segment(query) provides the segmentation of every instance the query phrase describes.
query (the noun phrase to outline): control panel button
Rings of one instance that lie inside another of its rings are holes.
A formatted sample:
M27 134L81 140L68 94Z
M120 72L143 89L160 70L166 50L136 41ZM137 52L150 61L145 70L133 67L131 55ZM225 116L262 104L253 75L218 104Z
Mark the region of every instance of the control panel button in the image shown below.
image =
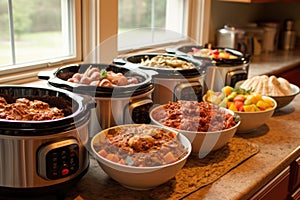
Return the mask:
M75 139L67 139L69 140L52 143L42 147L38 153L38 162L37 164L38 174L44 178L54 180L66 177L76 173L79 168L79 145Z
M61 175L64 176L65 176L69 175L70 171L68 168L65 168L61 170Z

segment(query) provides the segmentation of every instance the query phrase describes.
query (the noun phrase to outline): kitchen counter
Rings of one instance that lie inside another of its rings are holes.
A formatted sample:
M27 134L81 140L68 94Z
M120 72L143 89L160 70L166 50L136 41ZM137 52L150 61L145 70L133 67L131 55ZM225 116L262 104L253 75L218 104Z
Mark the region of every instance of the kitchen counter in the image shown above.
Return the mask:
M275 112L274 116L264 125L255 131L247 134L241 134L237 133L235 137L242 137L259 146L259 153L251 157L230 171L213 183L202 188L185 198L185 199L230 200L240 200L247 199L257 192L261 187L274 178L277 174L288 166L294 160L300 156L300 107L300 95L298 95L291 104ZM108 182L113 188L115 184L110 183L108 176L102 170L94 159L91 159L91 164L90 169L86 176L78 183L77 188L73 192L72 198L88 200L102 200L111 195L109 191L101 191L97 190L97 183ZM132 197L120 197L120 199L145 199L145 196L136 196Z
M278 74L296 67L300 67L300 50L296 50L298 51L278 51L271 54L264 54L259 56L255 56L251 58L251 60L249 70L249 77L256 76L254 75L268 74L266 75Z
M231 200L239 200L248 199L262 187L276 176L280 172L290 165L291 162L300 156L300 94L289 105L276 111L271 119L264 125L253 132L245 134L236 133L236 137L240 137L245 139L252 143L256 144L259 148L259 152L243 162L211 184L201 188L184 199ZM111 184L112 180L104 173L95 160L91 158L90 168L88 172L78 184L67 194L67 199L86 200L98 200L107 199L107 196L110 196L110 190L100 192L97 188L97 184L105 182L114 187L115 183ZM277 74L300 65L300 51L290 52L279 51L275 53L257 57L253 57L250 66L249 77L262 74ZM150 199L144 196L139 196L138 193L133 198L124 196L119 199Z

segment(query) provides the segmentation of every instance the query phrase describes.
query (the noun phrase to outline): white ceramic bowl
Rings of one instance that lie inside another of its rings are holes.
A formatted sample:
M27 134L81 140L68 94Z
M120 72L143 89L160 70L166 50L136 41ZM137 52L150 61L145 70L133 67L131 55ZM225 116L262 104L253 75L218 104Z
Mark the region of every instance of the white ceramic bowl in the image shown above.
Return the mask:
M262 96L263 98L267 98L271 99L274 103L274 107L271 109L265 111L253 112L240 112L236 111L233 113L236 113L239 117L240 115L240 124L237 129L238 132L243 133L249 132L253 131L261 126L266 123L267 120L271 118L274 112L277 107L277 102L271 97L266 96ZM203 96L203 101L208 102L210 102L206 100L206 95Z
M285 96L269 96L271 97L277 102L277 106L276 109L282 108L283 107L289 104L295 97L295 96L299 94L299 87L293 84L290 84L293 91L293 94Z
M238 132L249 132L253 131L261 126L267 122L272 116L277 106L277 105L276 101L272 98L267 96L263 96L263 98L267 98L272 100L274 103L274 107L271 109L263 111L255 112L240 112L236 111L235 113L239 115L241 119L241 123L239 127L238 128Z
M160 185L164 183L173 178L176 174L184 165L187 159L191 152L191 145L189 141L186 137L179 133L171 129L163 128L164 129L176 133L180 142L181 142L187 151L187 154L179 160L175 162L168 164L159 166L149 167L138 167L120 164L109 160L99 155L93 146L105 138L105 133L110 130L121 127L130 126L141 126L141 124L127 124L109 128L102 131L97 134L92 138L91 143L91 147L93 155L103 170L112 178L118 182L125 187L132 189L139 190L146 190L151 189ZM162 127L154 125L149 124L145 124L145 126L157 128L162 128Z
M199 158L203 158L204 157L210 152L219 149L227 144L228 142L235 134L239 125L240 125L240 121L238 121L235 126L231 127L231 128L219 131L211 132L203 132L189 131L172 128L175 130L181 133L188 138L192 145L192 153L194 154L198 154ZM160 118L165 115L165 110L163 106L164 105L162 105L153 109L150 113L150 117L153 123L160 126L167 127L161 123L160 122ZM220 107L220 109L224 110L228 113L232 115L236 115L233 111Z

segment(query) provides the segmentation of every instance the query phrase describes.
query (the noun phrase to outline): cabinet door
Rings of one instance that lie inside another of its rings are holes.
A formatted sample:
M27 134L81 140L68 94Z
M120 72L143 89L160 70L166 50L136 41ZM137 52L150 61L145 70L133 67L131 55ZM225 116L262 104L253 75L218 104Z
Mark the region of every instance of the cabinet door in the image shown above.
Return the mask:
M279 74L279 76L280 76L288 80L289 82L294 84L298 86L299 88L300 86L300 78L299 80L300 72L300 66L295 68L294 68L290 70Z
M295 191L291 196L291 200L299 200L300 198L300 188L297 188L299 189Z
M291 163L291 190L292 192L296 190L297 189L299 189L300 185L300 158L297 159Z
M263 3L278 2L300 2L300 0L219 0L221 1L236 2L251 3Z
M284 170L271 181L265 186L255 195L251 198L249 199L252 200L273 200L277 199L284 200L288 198L289 194L289 185L290 171L290 167L288 167Z
M281 2L285 0L221 0L221 1L236 2L251 3L262 3L277 2ZM293 1L297 1L295 0L290 0Z

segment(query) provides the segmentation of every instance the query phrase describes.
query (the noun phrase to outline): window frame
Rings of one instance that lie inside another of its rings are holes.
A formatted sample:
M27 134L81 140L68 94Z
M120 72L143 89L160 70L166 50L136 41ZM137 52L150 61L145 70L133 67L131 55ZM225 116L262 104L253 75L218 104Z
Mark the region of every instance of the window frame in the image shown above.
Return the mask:
M37 73L36 74L35 70L41 70L48 69L55 66L64 65L70 63L78 62L82 61L82 36L81 32L82 28L81 27L82 21L81 16L82 16L81 12L82 0L69 0L72 8L69 9L70 14L74 17L71 17L70 26L75 29L74 38L70 38L74 41L74 56L66 56L59 58L50 59L42 61L35 61L28 63L20 64L5 66L0 66L0 83L10 82L16 80L31 78L34 74L36 77Z
M187 7L188 11L187 28L187 35L190 40L182 40L166 44L162 44L151 46L145 46L141 48L137 49L130 49L122 51L118 51L117 37L118 33L118 0L112 0L108 1L89 1L89 7L94 8L94 12L89 12L89 17L92 22L86 30L91 30L91 26L94 26L94 30L92 30L92 34L85 34L90 36L84 40L89 43L89 47L85 49L85 57L94 49L99 50L100 57L94 59L95 62L106 62L110 63L112 59L120 55L123 55L140 51L147 51L151 48L159 49L168 46L174 46L192 42L192 43L201 45L209 42L209 28L210 20L211 0L188 0L188 4ZM100 23L96 23L98 19Z
M75 15L74 24L76 28L76 52L75 57L64 59L58 59L51 62L43 63L35 63L28 66L15 66L5 70L0 68L0 84L7 83L24 83L38 80L37 75L40 71L53 69L65 65L75 63L90 62L89 58L91 53L97 50L97 54L93 61L103 63L111 63L112 59L125 54L132 53L132 51L121 52L117 50L118 18L118 0L103 1L91 0L74 0L74 8ZM187 34L191 41L181 41L165 44L155 46L156 49L164 49L168 46L176 46L191 42L198 45L208 43L209 39L209 28L210 20L211 0L188 0L188 11ZM148 51L149 47L145 47L142 49L137 49L137 51Z

